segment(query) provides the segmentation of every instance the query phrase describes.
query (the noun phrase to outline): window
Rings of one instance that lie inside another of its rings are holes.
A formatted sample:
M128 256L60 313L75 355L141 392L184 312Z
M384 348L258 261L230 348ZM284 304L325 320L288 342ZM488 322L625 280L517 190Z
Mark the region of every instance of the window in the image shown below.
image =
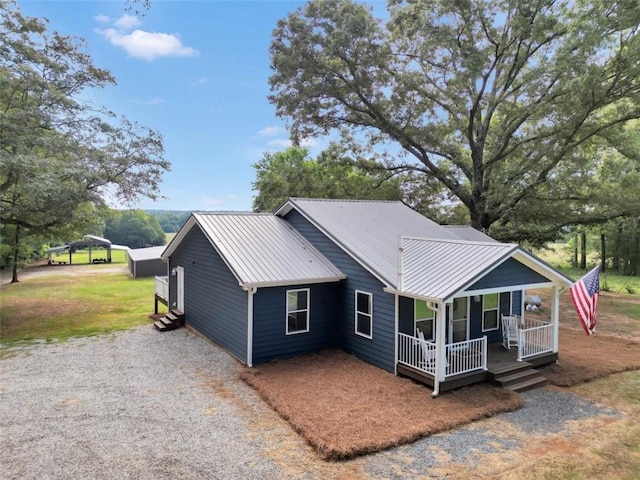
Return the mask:
M498 318L499 302L498 304L499 297L498 293L483 295L483 315L482 332L486 331L497 330L499 326L498 322Z
M286 334L304 333L309 331L309 289L302 289L298 290L291 290L287 291L287 319Z
M356 291L355 302L355 333L364 336L368 338L372 338L372 295L364 292Z
M423 333L425 340L433 341L435 337L434 318L434 311L428 307L426 301L416 299L414 306L414 314L415 328Z
M454 343L466 341L468 340L468 299L464 297L453 299L452 311L451 330L449 335L450 337L450 343Z

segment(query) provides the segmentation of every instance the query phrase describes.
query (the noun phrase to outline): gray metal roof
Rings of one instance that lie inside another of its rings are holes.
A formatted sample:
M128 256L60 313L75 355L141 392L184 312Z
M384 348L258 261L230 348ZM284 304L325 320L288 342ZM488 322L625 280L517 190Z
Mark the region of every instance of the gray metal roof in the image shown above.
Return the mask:
M401 266L402 280L398 289L409 294L436 300L443 300L447 299L486 273L519 249L518 245L495 242L478 242L425 239L415 238L402 238Z
M190 229L197 224L219 253L243 287L257 287L300 284L339 280L345 278L343 274L283 219L269 214L239 213L194 213L169 245L163 254L163 258L170 256Z
M456 240L460 239L453 231L446 229L413 210L401 202L383 201L335 200L290 198L275 214L284 215L294 208L297 210L372 273L389 286L396 287L397 283L399 252L399 240L401 236Z
M160 259L162 254L166 247L164 246L153 246L155 247L150 247L134 249L130 249L128 252L130 258L134 261L143 261L147 260Z
M498 241L482 232L470 226L464 225L443 225L443 228L445 228L452 232L456 235L461 239L470 241L491 242L496 242Z

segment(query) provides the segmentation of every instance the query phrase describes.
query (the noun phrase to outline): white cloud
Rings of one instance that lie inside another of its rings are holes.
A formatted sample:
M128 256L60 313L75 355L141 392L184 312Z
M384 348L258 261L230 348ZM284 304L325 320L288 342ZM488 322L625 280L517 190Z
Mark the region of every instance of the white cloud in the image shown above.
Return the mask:
M109 23L111 22L111 18L104 14L100 13L93 17L94 19L95 20L101 23Z
M129 56L150 61L160 57L191 57L199 54L198 50L184 45L178 35L158 32L150 32L140 29L136 29L130 32L132 28L139 26L141 22L136 16L126 14L113 22L111 28L94 30L109 40L113 45L123 48ZM94 19L103 23L111 22L111 18L99 13Z
M136 16L132 15L125 14L112 24L117 28L121 30L129 30L140 25L140 20Z
M204 77L201 77L191 84L192 87L197 87L206 84L208 81L208 79Z
M128 34L124 34L112 28L97 31L103 35L114 45L123 48L130 56L151 61L159 57L191 57L200 54L196 49L182 45L181 41L176 35L156 32L148 32L137 29Z
M276 147L287 148L291 146L292 144L291 140L287 139L274 139L267 142L267 146L270 147Z
M260 138L269 137L273 137L277 136L285 131L282 127L274 126L268 126L261 129L258 133L258 137Z

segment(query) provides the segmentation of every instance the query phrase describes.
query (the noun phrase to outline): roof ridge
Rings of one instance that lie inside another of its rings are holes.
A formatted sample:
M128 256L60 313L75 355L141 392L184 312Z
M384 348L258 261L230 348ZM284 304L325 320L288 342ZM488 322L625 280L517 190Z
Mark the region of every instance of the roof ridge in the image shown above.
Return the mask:
M426 241L442 243L465 244L485 246L510 247L519 247L519 245L515 243L506 243L495 241L478 241L459 239L441 239L421 237L407 236L401 236L401 240L409 240Z
M387 200L379 199L381 200L371 199L346 199L324 198L318 198L296 197L290 197L289 200L296 201L304 201L327 202L339 202L362 203L403 203L399 200Z

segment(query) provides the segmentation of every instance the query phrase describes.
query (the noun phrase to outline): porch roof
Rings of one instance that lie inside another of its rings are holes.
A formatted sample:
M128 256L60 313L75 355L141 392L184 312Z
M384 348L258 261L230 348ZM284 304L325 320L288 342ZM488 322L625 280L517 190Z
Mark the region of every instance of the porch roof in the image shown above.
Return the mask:
M401 259L399 291L406 294L430 299L436 301L445 301L509 257L520 248L515 244L508 244L496 242L479 242L416 238L403 237L401 241Z

